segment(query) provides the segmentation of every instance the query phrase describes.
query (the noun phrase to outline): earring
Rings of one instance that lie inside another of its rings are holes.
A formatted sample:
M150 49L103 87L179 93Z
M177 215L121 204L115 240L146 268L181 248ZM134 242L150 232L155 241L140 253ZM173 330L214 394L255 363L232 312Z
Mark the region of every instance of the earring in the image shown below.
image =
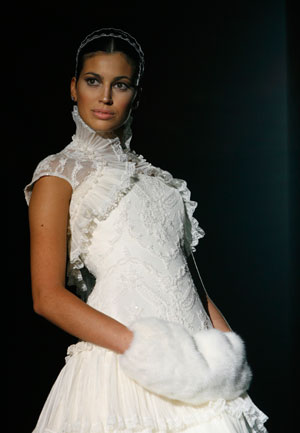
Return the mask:
M134 101L134 102L132 106L132 109L133 111L137 109L139 105L139 100L138 100Z
M71 100L75 102L75 97L73 96L71 96Z

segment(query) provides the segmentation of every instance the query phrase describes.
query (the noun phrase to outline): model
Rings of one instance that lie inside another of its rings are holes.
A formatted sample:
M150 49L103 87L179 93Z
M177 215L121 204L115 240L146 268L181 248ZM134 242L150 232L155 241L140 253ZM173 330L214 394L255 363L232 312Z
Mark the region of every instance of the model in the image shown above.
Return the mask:
M170 173L152 165L130 148L132 114L138 106L141 93L141 81L144 69L144 54L138 42L130 34L118 29L106 28L95 31L84 39L77 52L75 73L71 83L71 96L74 102L73 117L77 128L71 142L59 153L46 157L35 170L32 181L25 189L30 221L32 293L35 311L80 340L68 348L65 364L53 386L40 415L34 433L100 433L104 432L183 433L225 433L266 432L264 424L267 418L253 403L247 393L252 374L247 362L243 340L229 326L209 297L205 308L196 290L187 261L204 233L193 216L196 202L192 201L185 181L174 178ZM65 288L65 266L71 283L75 284L81 297Z

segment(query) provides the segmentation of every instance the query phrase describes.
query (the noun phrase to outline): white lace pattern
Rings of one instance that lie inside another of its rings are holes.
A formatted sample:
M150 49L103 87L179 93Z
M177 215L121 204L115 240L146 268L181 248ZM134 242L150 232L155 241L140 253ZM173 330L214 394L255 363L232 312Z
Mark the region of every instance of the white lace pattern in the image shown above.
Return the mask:
M62 178L70 183L73 189L73 193L70 207L69 236L69 259L68 272L70 285L74 284L82 291L88 290L80 272L84 265L84 259L97 222L104 220L118 204L123 196L130 190L135 183L136 176L140 173L155 177L171 187L176 189L182 198L187 216L182 223L184 227L184 238L180 239L184 243L187 254L194 251L199 239L205 235L193 215L197 202L190 200L190 193L184 180L174 178L170 173L152 165L145 160L142 155L137 155L130 147L132 135L130 126L133 119L130 118L124 131L124 143L120 142L119 138L112 139L104 138L83 122L75 105L73 113L73 118L76 124L76 132L70 144L58 154L50 155L39 163L34 173L32 180L25 188L25 196L27 203L29 203L34 183L43 176L56 176Z
M87 280L82 277L83 268L87 269L95 278L96 284L86 300L89 305L126 325L141 317L156 317L179 323L193 333L213 326L198 295L187 264L187 256L193 251L204 233L193 216L197 203L190 199L190 193L184 180L176 179L168 172L153 166L130 149L131 133L129 120L124 136L124 141L104 138L86 125L75 108L73 116L77 129L71 143L60 152L41 161L34 173L32 181L25 189L26 200L29 204L34 183L42 176L57 176L69 182L73 190L69 213L68 242L69 265L68 270L70 282L76 284L82 292L87 292ZM53 387L41 414L34 433L68 433L119 432L169 433L191 427L226 414L239 420L246 419L253 432L265 433L264 423L267 417L255 406L247 395L230 402L218 401L197 408L171 401L147 391L125 375L120 369L116 353L83 341L69 347L66 363Z

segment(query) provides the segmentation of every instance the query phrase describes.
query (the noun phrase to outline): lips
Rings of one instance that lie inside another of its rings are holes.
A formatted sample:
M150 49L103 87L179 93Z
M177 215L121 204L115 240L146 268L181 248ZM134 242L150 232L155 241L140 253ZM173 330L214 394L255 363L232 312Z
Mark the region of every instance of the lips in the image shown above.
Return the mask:
M107 120L113 117L114 115L114 113L108 110L107 110L96 109L92 110L93 114L99 119L103 120Z

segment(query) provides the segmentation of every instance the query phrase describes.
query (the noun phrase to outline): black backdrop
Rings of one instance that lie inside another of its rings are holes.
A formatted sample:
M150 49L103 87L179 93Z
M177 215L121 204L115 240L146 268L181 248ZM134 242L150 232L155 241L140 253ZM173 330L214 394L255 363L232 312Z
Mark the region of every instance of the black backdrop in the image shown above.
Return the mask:
M70 113L69 83L72 76L76 49L81 40L87 33L104 26L120 27L135 35L145 49L146 63L143 96L133 124L134 136L132 147L153 163L186 180L198 205L195 216L206 232L205 238L201 240L195 256L208 291L231 325L246 341L249 361L255 374L250 394L257 405L271 417L267 425L271 433L287 431L286 422L292 415L296 363L293 342L296 338L297 295L297 232L299 172L299 128L298 124L299 66L296 43L296 17L291 4L279 1L216 1L201 5L145 2L88 3L79 5L19 7L9 16L17 38L6 37L11 41L15 75L9 70L1 92L8 91L8 101L13 103L10 111L9 170L8 220L12 227L9 237L9 288L7 294L13 314L8 326L12 356L7 359L11 370L9 384L13 422L9 424L9 432L31 432L49 390L64 362L66 348L74 339L33 313L30 288L27 208L23 196L24 185L28 182L37 163L48 154L57 152L69 143L74 127ZM4 62L5 73L9 63Z

